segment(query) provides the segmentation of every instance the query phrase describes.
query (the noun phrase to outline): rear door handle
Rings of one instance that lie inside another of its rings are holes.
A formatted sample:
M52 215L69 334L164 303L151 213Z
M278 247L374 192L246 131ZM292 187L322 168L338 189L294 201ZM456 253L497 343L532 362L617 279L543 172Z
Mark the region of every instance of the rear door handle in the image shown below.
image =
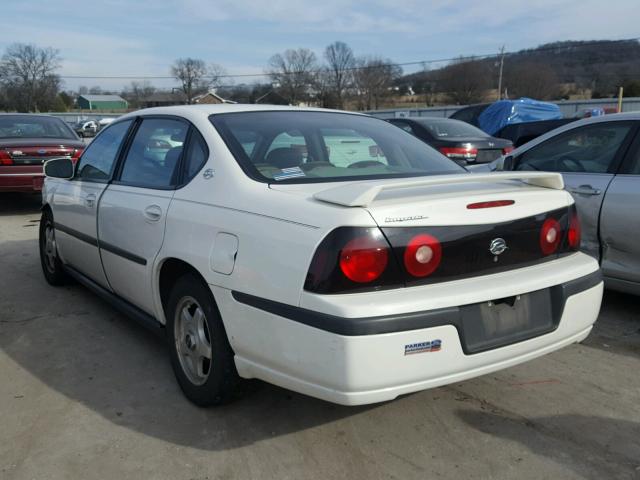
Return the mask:
M155 221L153 222L160 220L160 219L162 215L162 209L157 205L149 205L151 206L147 206L144 210L144 216L150 221Z
M96 196L95 194L88 194L85 198L84 200L85 206L89 208L93 208L95 204Z
M599 189L594 188L590 185L581 185L581 186L574 188L566 188L569 192L581 195L588 195L592 196L601 194L601 190Z

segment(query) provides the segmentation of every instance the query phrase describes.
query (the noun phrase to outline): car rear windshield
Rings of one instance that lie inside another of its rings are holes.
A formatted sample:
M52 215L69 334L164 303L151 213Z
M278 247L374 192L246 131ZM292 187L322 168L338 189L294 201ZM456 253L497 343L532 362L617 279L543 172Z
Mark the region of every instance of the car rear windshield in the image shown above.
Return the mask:
M426 128L437 138L467 138L488 137L489 135L480 129L461 121L453 120L420 120L419 122Z
M38 138L57 138L75 140L75 135L63 121L57 118L49 117L10 115L8 116L0 116L0 139L4 139L23 138L27 139Z
M298 111L259 111L211 115L210 119L247 175L259 181L297 183L405 177L452 173L463 173L465 170L411 135L385 121L361 115L326 112Z

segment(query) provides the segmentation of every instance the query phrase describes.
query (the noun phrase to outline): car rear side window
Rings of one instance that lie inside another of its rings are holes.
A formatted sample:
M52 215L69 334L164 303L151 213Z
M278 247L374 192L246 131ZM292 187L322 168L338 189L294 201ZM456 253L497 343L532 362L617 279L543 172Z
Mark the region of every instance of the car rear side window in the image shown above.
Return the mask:
M617 153L631 129L631 124L624 122L607 122L573 129L551 138L521 155L517 160L516 170L536 170L572 173L607 173L611 168Z
M189 126L186 122L170 118L145 118L139 126L125 159L118 183L150 188L168 188L177 184L179 172L179 162L182 155L184 144Z
M114 124L108 127L97 137L88 146L79 160L76 172L75 178L86 180L103 182L110 179L118 152L133 120L126 120Z
M187 152L185 157L184 178L184 183L186 183L192 179L204 165L208 159L209 153L206 143L200 133L194 128L193 128L187 148Z

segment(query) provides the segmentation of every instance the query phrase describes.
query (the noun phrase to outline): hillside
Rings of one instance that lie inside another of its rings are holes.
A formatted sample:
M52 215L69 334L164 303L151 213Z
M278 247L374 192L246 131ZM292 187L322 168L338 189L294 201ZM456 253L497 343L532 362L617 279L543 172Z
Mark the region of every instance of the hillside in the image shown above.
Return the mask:
M522 83L535 81L545 84L544 96L555 97L569 95L571 91L588 90L593 97L613 95L618 86L635 82L640 80L640 43L636 40L623 40L621 41L564 41L540 45L536 48L523 50L505 55L504 64L504 86L512 90L523 89ZM466 74L479 77L474 85L475 89L496 89L498 73L497 56L475 60L462 59L442 68L410 74L399 79L396 84L400 88L411 86L414 91L421 93L446 92L450 90L453 70L462 73L461 64L466 64Z

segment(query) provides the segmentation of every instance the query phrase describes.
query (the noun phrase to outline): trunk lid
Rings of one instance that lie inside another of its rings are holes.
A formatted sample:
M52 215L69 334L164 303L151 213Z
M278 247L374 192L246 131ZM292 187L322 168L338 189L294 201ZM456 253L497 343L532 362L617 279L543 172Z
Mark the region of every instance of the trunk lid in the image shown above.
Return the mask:
M41 165L47 160L52 158L67 157L73 157L84 148L84 144L77 142L53 142L49 141L5 142L0 143L0 157L9 161L4 163L11 165L20 166L37 165Z
M483 175L446 175L407 180L391 180L371 182L354 182L330 188L320 186L312 196L315 200L338 206L365 209L375 221L389 244L397 267L396 284L399 277L406 286L441 282L500 272L552 260L575 251L569 244L568 236L573 210L571 197L563 189L561 175L536 172L510 172L506 175L498 173ZM417 255L417 249L422 249L421 265L416 264L411 255ZM419 270L433 261L433 270Z

